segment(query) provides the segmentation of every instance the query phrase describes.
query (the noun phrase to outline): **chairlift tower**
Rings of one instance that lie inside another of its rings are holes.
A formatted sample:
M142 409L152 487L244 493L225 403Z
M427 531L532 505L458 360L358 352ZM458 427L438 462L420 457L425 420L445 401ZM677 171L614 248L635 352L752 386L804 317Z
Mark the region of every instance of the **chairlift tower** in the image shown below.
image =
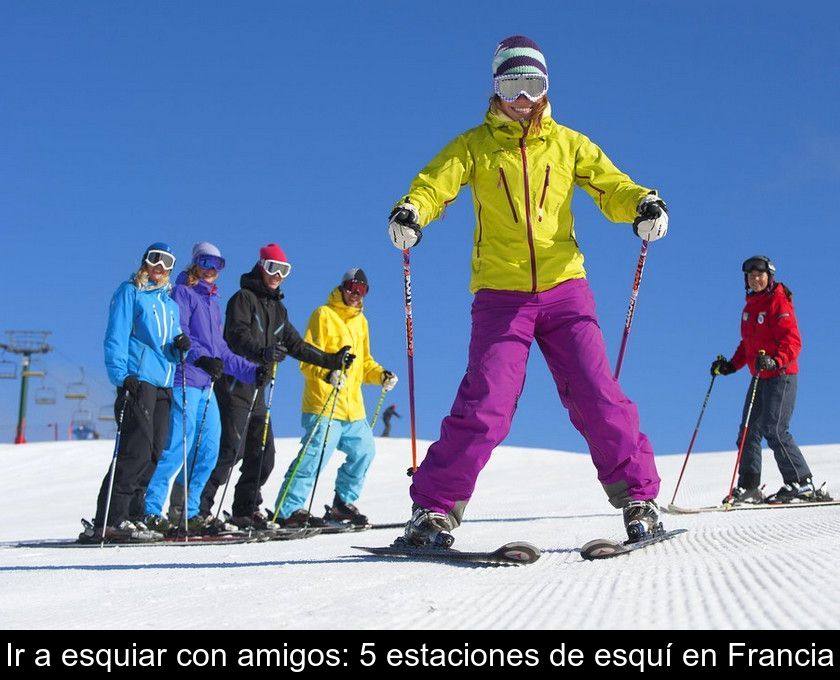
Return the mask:
M18 354L22 356L21 386L18 419L14 444L26 443L25 432L27 394L29 377L45 376L44 371L30 371L31 357L35 354L45 354L53 349L45 342L50 331L5 331L8 339L6 343L0 342L0 349L13 354Z

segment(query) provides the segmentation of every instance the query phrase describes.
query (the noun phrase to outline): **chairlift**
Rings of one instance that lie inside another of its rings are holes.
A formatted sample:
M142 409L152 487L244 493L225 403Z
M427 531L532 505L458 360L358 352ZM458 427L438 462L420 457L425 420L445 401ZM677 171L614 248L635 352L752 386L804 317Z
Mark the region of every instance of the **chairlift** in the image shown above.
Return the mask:
M80 368L82 379L79 381L68 384L66 388L65 397L67 399L83 400L88 398L88 388L84 380L84 369Z
M34 399L35 403L41 405L52 405L56 403L56 394L55 389L44 386L42 386L36 391Z
M16 379L17 375L17 363L13 361L5 360L0 360L0 379Z
M94 425L92 412L86 408L82 407L73 412L70 423L71 438L75 440L85 440L98 439L99 435Z
M102 406L99 411L98 420L106 422L115 422L116 420L112 406Z

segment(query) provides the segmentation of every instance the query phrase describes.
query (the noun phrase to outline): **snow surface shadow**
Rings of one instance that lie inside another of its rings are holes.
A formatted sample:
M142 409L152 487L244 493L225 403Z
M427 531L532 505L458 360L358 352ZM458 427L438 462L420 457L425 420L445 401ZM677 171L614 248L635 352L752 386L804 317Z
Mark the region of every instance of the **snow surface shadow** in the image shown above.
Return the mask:
M525 517L501 518L488 518L464 519L463 524L495 523L508 522L523 522L561 519L559 520L571 519L594 518L612 518L616 517L616 512L610 513L595 513L568 515L552 515Z
M487 562L449 559L445 560L433 557L424 557L419 555L403 556L396 556L369 554L361 558L364 561L374 562L409 563L444 564L448 566L472 569L499 568L500 567L517 567L522 565L510 562ZM351 561L360 561L355 558Z
M543 554L565 554L580 553L581 548L540 548L540 552Z
M89 571L123 571L165 569L175 570L186 569L236 569L258 567L272 567L296 565L344 564L350 562L362 562L366 561L364 557L355 555L334 559L313 560L315 559L220 563L166 563L122 565L55 565L33 566L0 566L0 573L7 572L72 571L76 570Z

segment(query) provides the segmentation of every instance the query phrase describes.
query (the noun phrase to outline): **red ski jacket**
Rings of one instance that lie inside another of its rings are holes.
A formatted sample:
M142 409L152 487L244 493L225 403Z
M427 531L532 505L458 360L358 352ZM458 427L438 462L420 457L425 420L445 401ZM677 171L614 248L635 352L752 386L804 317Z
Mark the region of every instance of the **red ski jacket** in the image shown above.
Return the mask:
M747 295L741 322L741 333L742 339L731 361L737 371L746 364L753 376L757 373L755 363L760 350L764 351L778 363L780 369L761 372L761 378L769 378L784 374L798 374L797 358L800 352L802 343L792 303L787 297L784 287L781 283L775 283L773 287L761 292Z

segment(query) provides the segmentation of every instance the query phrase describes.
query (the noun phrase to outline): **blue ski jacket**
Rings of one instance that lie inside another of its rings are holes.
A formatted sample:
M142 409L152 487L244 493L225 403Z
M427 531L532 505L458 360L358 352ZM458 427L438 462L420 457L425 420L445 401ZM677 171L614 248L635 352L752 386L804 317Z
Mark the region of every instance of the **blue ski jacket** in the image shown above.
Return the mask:
M105 364L109 379L114 386L121 386L128 375L136 375L138 379L158 387L172 387L176 365L180 358L178 350L172 344L173 338L181 333L179 307L171 297L169 287L139 288L134 284L133 277L119 286L112 297L104 343Z

